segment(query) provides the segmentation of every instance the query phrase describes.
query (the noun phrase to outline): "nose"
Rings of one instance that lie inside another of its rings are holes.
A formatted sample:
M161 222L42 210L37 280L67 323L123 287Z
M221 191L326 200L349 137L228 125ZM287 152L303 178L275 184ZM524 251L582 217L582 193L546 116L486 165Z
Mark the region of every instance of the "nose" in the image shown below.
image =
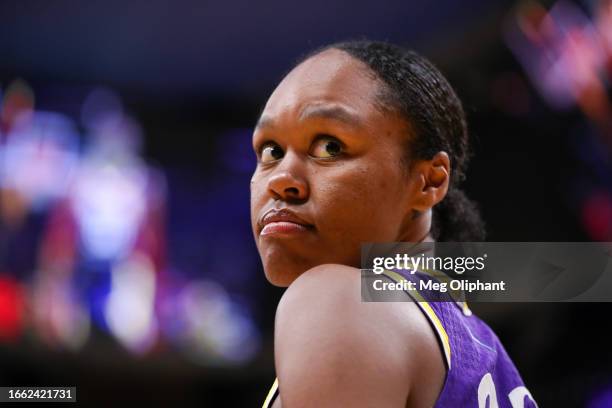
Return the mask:
M268 183L268 189L270 193L275 199L279 199L285 201L289 201L302 202L307 200L309 193L309 188L302 171L300 160L295 154L287 153L278 166L270 177Z

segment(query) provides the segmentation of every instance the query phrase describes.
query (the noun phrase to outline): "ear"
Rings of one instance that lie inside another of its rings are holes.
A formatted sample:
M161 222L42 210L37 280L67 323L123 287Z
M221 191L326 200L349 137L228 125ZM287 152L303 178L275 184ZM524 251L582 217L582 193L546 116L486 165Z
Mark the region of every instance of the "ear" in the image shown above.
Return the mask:
M447 193L450 181L450 160L448 155L445 151L440 151L434 155L431 160L421 160L413 163L412 172L415 182L413 192L413 210L420 212L424 212L430 209L442 200Z

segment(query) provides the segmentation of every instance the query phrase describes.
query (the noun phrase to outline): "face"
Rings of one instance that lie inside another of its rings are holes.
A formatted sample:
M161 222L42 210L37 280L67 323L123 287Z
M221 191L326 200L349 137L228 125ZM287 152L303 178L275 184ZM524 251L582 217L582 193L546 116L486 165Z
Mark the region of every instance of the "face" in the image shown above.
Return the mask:
M253 135L253 146L259 161L251 182L251 215L253 232L268 280L277 286L287 286L302 273L315 266L326 263L336 263L360 267L360 247L362 243L406 240L413 231L409 178L402 162L407 138L407 123L400 116L380 110L375 102L382 86L364 64L339 50L328 50L305 61L288 74L269 98Z

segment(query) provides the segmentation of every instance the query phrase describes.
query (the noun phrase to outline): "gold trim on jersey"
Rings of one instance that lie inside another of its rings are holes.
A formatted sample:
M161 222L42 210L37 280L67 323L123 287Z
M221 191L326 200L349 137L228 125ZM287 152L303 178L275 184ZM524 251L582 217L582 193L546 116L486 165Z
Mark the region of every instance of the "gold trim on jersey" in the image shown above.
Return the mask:
M262 408L270 408L271 404L274 399L275 395L277 394L278 388L278 378L276 378L268 393L266 398L262 406Z
M451 365L451 349L448 335L441 321L429 303L421 295L418 291L413 290L411 291L405 291L415 302L427 317L432 324L441 342L448 368L450 371ZM408 281L400 274L393 271L386 270L382 273L396 283L403 283Z

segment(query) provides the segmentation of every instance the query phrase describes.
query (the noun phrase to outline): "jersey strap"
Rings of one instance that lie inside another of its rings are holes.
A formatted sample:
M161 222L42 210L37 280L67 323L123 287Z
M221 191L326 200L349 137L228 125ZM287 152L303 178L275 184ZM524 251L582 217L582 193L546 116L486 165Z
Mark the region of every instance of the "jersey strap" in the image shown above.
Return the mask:
M406 290L405 292L410 296L427 318L433 327L442 347L448 369L451 370L451 348L448 334L436 313L429 303L421 295L418 291L414 290L410 291ZM388 270L385 270L383 273L386 277L397 283L403 283L407 281L405 277L396 272Z
M272 404L272 403L278 396L278 378L276 378L268 393L266 398L262 406L262 408L270 408Z

